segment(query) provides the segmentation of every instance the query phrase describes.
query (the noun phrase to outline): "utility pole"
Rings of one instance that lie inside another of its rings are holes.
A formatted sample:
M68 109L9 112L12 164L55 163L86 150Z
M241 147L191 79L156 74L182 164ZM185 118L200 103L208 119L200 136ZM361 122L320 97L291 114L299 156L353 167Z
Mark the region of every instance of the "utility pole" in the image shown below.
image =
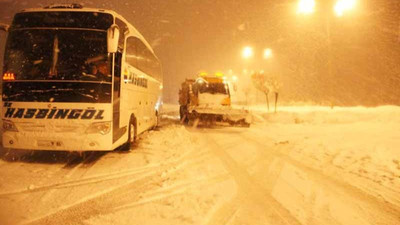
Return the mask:
M334 104L334 94L335 96L334 89L334 79L332 59L333 59L332 54L332 46L331 27L331 16L328 12L326 15L325 22L326 36L327 52L328 50L327 55L328 59L327 66L328 83L329 87L328 86L329 95L328 99L330 99L330 105L333 106Z

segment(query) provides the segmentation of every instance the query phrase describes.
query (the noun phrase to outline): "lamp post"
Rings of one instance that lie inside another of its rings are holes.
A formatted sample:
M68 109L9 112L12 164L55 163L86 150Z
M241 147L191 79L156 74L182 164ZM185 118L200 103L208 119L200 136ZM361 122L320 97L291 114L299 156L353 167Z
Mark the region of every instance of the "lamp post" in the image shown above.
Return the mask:
M252 58L254 53L253 50L253 48L249 46L247 46L243 48L242 55L243 58L246 59Z
M338 0L335 5L334 8L335 15L338 17L342 17L347 11L351 11L352 10L356 7L357 1L355 0Z
M357 0L337 0L333 7L333 12L336 17L343 17L347 13L355 9L357 4ZM325 25L326 33L326 41L328 49L328 79L333 79L332 72L332 51L331 46L332 42L331 35L331 14L326 13ZM315 13L315 8L316 4L315 0L299 0L297 7L297 14L307 15ZM331 96L333 94L333 88L329 88Z
M253 48L249 46L245 46L242 51L242 58L244 59L244 63L245 67L243 70L243 77L246 78L242 80L243 86L243 90L245 97L246 105L248 105L248 99L250 91L250 82L248 78L247 77L247 71L251 68L247 68L249 67L250 59L253 57L254 53Z
M341 17L347 12L352 10L356 8L357 2L357 0L337 0L333 7L334 12L337 17ZM297 6L297 13L305 15L314 13L315 12L316 2L315 0L299 0Z
M272 49L268 48L264 49L263 55L264 59L270 59L273 55Z
M314 12L315 10L316 3L315 0L300 0L298 3L297 9L297 13L300 14L310 14Z

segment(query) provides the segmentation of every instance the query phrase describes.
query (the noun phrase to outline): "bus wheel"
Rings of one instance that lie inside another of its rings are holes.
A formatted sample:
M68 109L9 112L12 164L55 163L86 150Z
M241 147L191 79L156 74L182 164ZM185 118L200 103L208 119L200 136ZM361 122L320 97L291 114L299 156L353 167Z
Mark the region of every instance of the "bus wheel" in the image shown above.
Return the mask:
M131 117L128 128L128 139L126 143L123 147L123 151L124 150L128 151L134 144L135 143L137 134L136 121L134 118L135 117Z

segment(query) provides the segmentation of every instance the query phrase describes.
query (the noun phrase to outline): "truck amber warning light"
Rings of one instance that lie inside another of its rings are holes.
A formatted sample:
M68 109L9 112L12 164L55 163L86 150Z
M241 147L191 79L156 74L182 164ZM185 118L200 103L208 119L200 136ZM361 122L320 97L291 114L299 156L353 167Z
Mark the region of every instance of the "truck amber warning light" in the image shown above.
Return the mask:
M4 73L3 76L3 80L7 81L8 80L15 80L15 76L14 73Z

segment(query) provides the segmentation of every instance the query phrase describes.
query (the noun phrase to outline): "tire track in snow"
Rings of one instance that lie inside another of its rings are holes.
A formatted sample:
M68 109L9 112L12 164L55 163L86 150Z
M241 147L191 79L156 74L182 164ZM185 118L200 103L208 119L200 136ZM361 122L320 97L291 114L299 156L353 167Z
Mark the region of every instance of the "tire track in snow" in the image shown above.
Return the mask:
M234 178L239 187L239 195L243 194L248 197L254 203L259 207L266 209L265 213L270 222L274 224L284 224L291 225L300 224L296 219L271 196L270 196L268 191L265 191L263 187L259 186L248 173L246 169L241 167L224 149L217 141L213 136L207 134L207 141L212 147L212 149L215 154L221 161L229 172Z
M84 155L72 154L67 155L67 161L64 166L60 167L56 174L51 177L48 177L48 180L51 180L54 176L58 178L62 178L69 177L76 173L77 169L83 167L88 168L84 171L87 172L100 158L106 154L106 152L85 152ZM43 202L52 197L55 192L55 188L41 194L35 195L31 195L32 197L30 198L31 206L38 202ZM31 162L35 162L35 157L30 159L26 159ZM46 155L47 152L39 152L38 155ZM35 188L29 188L26 191L30 190L33 194ZM63 197L68 198L69 193ZM89 154L87 158L86 154ZM65 173L65 168L67 170ZM2 197L0 194L0 198Z
M74 168L76 168L83 164L86 161L83 159L79 160L79 156L76 155L71 158L68 158L67 161L64 166L59 168L51 177L48 177L49 181L52 177L60 178L61 177L66 177L71 175L75 172ZM42 186L34 188L32 188L32 190L23 189L6 192L0 193L0 198L3 197L10 195L28 193L42 190L46 190L46 187L50 187L59 185L57 184L51 184L53 185ZM66 170L68 171L63 170L67 167L72 169L70 170ZM70 162L75 161L75 164ZM73 167L71 166L74 165ZM68 183L70 182L65 182Z
M204 154L200 157L196 157L191 160L184 160L187 158L183 156L180 160L161 166L156 170L151 171L134 178L121 185L115 186L102 191L69 205L64 206L39 218L30 219L29 221L24 222L24 224L65 224L67 220L69 224L75 224L92 216L96 215L109 213L110 209L115 208L115 204L121 205L127 205L132 202L140 200L144 201L152 196L148 196L146 199L140 198L140 193L153 189L160 188L159 183L163 181L162 174L165 171L170 171L167 173L175 173L183 170L188 166L194 166L204 162L204 157L209 157L208 152L200 152Z
M77 173L78 169L84 168L85 169L81 175L80 176L81 179L100 159L108 153L109 152L91 152L89 156L87 158L85 157L80 162L78 159L78 164L77 164L70 170L65 174L62 176L65 178L69 178L73 175ZM48 191L43 193L39 200L43 202L51 198L55 193L57 189L56 188L52 188ZM63 169L68 168L72 165L74 165L71 163L67 163L63 168ZM65 198L68 198L72 191L72 188L69 193L65 195ZM83 155L79 155L80 158Z
M387 223L385 224L396 224L400 222L399 210L394 206L386 202L383 202L375 197L368 194L355 186L341 180L338 180L337 177L332 177L327 175L322 172L302 163L283 153L282 146L278 146L277 151L271 151L267 145L259 140L265 140L265 137L260 136L260 133L252 131L248 133L242 133L240 138L257 146L261 151L259 151L262 157L270 157L272 156L298 168L307 173L311 180L315 180L326 190L328 190L338 196L347 196L348 199L352 199L355 205L358 205L358 208L371 212L364 214L369 217L369 221L375 221L375 224L381 224L384 219ZM383 218L379 218L376 213L377 211L386 216Z
M30 193L34 192L45 191L51 189L58 189L74 187L91 184L103 182L128 177L130 176L142 174L150 171L150 175L152 173L151 170L159 168L161 166L167 166L171 164L176 164L182 162L182 163L186 160L191 157L195 158L202 155L208 153L204 151L197 151L193 150L186 153L177 158L166 162L162 162L155 164L147 165L143 167L136 168L122 171L113 173L109 173L75 180L48 185L36 187L34 189L30 190L25 189L14 191L0 193L0 198L11 195Z
M213 210L209 212L209 215L204 224L211 225L227 225L232 224L235 219L235 217L238 213L240 208L240 197L237 196L227 203L224 204L220 206L215 206L217 207Z
M331 181L336 183L335 184L347 189L351 189L355 192L352 194L355 194L370 198L375 198L373 199L380 201L377 198L367 193L368 190L363 191L361 187L356 186L343 180L336 179L338 177L329 176L325 174L321 171L311 166L307 165L300 161L284 153L290 151L286 149L294 146L292 145L285 146L278 146L277 151L272 152L275 156L285 160L307 171L309 171L314 175L318 174L318 178L320 178ZM261 137L259 132L250 131L251 135L249 134L243 134L242 139L253 142L255 144L261 147L264 145L259 139L265 139L265 137ZM389 203L394 210L400 211L400 208L394 205L390 204L390 202L384 202ZM270 143L275 143L274 140L267 138L272 142ZM331 166L336 170L338 170L338 167ZM262 152L263 155L266 155L265 152ZM399 197L394 194L393 197ZM375 187L375 183L371 184ZM356 175L358 174L353 174L349 173L352 175ZM258 136L260 138L254 138ZM391 191L395 191L390 189L389 189ZM371 181L367 179L369 182ZM383 187L385 186L380 186Z
M124 210L128 210L135 207L164 199L170 197L183 194L188 191L188 188L193 186L200 187L206 186L224 181L232 177L228 174L217 175L206 179L200 179L187 182L179 184L172 185L166 188L163 188L159 190L154 191L144 198L136 202L120 206L113 208L113 212L121 211Z

